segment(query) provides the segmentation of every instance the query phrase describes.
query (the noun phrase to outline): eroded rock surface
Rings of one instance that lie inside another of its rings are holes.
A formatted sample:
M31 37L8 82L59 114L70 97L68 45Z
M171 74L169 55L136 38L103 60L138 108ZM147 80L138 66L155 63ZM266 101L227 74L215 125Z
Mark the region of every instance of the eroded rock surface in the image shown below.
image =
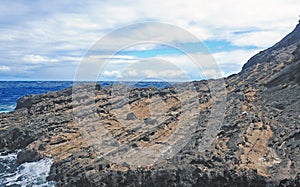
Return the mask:
M202 81L180 84L170 88L159 89L153 88L137 89L122 85L102 88L97 85L82 85L60 91L39 95L25 96L19 100L15 111L5 114L0 114L0 151L8 151L23 148L18 157L18 163L49 157L54 159L49 179L57 181L57 186L300 186L300 102L299 72L300 56L300 26L298 25L293 32L274 46L256 55L247 62L240 73L224 78L225 87L213 95L209 81ZM159 159L162 150L178 141L186 141L177 154L155 163L149 162L149 157L143 157L139 150L152 150L153 159ZM224 114L224 118L212 141L205 147L204 141L214 124L219 123L213 119ZM215 106L224 106L222 113L216 113ZM116 150L113 144L125 145ZM214 84L222 84L222 80L215 80ZM191 134L183 134L191 127Z

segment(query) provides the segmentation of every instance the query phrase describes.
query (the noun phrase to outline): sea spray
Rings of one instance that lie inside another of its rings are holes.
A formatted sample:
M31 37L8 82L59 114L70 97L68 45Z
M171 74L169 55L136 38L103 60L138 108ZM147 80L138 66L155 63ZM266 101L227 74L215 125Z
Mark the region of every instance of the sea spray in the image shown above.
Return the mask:
M18 150L16 152L8 154L0 154L0 186L19 186L23 187L32 186L36 186L51 187L55 186L55 182L53 181L47 181L46 179L49 174L51 165L53 164L53 160L49 158L45 158L40 160L36 162L24 163L18 166L16 163Z

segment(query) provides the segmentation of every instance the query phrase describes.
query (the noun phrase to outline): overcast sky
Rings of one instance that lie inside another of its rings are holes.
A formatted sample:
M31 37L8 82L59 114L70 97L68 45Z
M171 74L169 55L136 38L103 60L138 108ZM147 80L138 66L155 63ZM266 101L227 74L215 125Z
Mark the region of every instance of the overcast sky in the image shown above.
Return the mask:
M172 77L176 80L187 79L200 79L204 77L225 76L239 72L243 64L252 56L258 52L273 45L292 30L298 22L300 11L300 0L254 0L250 1L232 0L212 0L208 1L200 0L185 1L181 0L155 0L87 1L56 0L48 1L25 0L21 1L0 0L0 80L74 80L78 68L83 59L89 59L93 57L87 55L93 45L112 32L130 25L145 22L160 22L176 26L197 37L199 41L189 41L183 39L179 41L177 32L173 30L150 29L143 26L131 27L123 32L121 39L117 37L115 41L101 47L95 57L102 59L109 58L108 65L98 75L99 80L140 79L146 79L152 77L163 79ZM209 70L200 73L195 70L193 63L187 56L191 55L172 47L172 43L178 43L189 48L189 53L199 54L204 52L197 47L200 40L206 45L217 63L219 68L217 76L213 71ZM133 34L147 35L150 31L156 36L161 32L168 32L169 40L168 45L160 43L141 43L125 48L113 56L108 56L107 51Z

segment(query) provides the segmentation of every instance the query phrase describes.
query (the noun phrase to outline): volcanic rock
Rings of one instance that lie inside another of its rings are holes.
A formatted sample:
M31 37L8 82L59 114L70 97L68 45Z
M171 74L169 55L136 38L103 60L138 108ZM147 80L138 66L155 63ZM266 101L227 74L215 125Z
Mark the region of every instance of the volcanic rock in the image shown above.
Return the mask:
M106 88L93 84L80 85L60 91L37 95L24 96L18 100L16 110L12 112L0 114L0 151L10 151L22 148L18 156L19 163L37 160L46 157L51 157L54 161L48 179L57 181L57 186L300 186L300 93L299 79L300 49L300 24L292 32L274 46L259 53L250 59L244 66L241 72L220 80L205 80L178 84L172 87L160 89L152 88L139 89L124 85L114 85Z

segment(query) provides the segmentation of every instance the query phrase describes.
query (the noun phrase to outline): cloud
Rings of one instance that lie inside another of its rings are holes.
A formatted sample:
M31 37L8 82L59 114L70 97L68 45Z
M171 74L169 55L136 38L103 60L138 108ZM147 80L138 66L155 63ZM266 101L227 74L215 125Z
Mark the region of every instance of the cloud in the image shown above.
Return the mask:
M59 62L59 60L55 59L51 59L47 57L39 55L26 55L23 57L23 61L28 63L35 64L45 63L54 62Z
M251 50L237 50L221 52L216 53L212 54L214 57L216 61L219 65L228 64L236 64L241 66L246 63L248 59L254 55L259 52L259 49L255 49Z
M95 55L86 57L83 61L82 76L82 80L90 79L94 80L97 76L97 74L100 74L100 80L106 80L113 79L138 80L149 77L156 77L165 79L169 77L174 80L195 80L213 78L219 78L240 71L243 65L248 59L259 51L259 49L243 50L236 50L213 53L214 54L206 53L197 53L164 54L156 55L155 58L146 58L127 55L117 55L113 56L103 55ZM99 69L102 65L104 69ZM98 69L98 71L94 70Z
M261 1L257 0L247 1L230 0L226 1L212 0L208 2L203 0L192 0L187 2L180 0L172 0L161 1L157 0L149 1L144 0L138 1L125 0L116 2L112 1L78 1L74 2L69 0L63 1L26 1L0 1L0 42L5 45L0 50L0 67L4 66L10 69L19 70L19 74L23 72L29 76L33 76L35 71L44 72L43 77L53 77L52 73L45 69L51 67L57 70L63 66L69 70L75 70L81 59L94 44L104 36L119 28L135 23L150 21L158 21L178 26L191 33L201 40L218 41L225 40L230 44L241 48L227 51L226 46L222 47L223 51L219 52L213 51L215 57L221 68L226 68L226 74L235 72L250 57L257 51L271 46L293 29L299 15L300 0L269 0ZM105 50L111 49L117 45L129 43L144 38L146 33L148 38L155 41L163 40L172 43L177 37L183 42L190 42L190 38L182 37L182 34L171 29L164 29L144 26L114 36L114 40L107 41L100 49ZM123 57L111 59L107 72L117 71L120 66L126 66L137 61L138 57L134 55ZM130 50L137 51L159 49L160 44L150 43L143 45L132 45ZM177 60L175 55L166 54L182 67L186 61L179 56ZM73 79L74 72L58 76L69 79ZM186 65L188 70L192 72L192 65ZM256 49L242 49L251 45ZM7 71L11 76L15 76L12 71Z
M220 78L225 76L225 73L222 71L214 69L207 69L209 70L204 70L204 72L203 72L206 78L207 77L210 79L215 79Z
M10 71L11 68L7 66L0 66L0 72L5 72Z
M185 54L159 55L154 58L137 58L133 61L127 56L123 59L118 59L124 63L108 63L100 73L101 80L105 80L109 78L118 79L126 81L131 80L136 80L134 81L150 78L155 78L158 80L162 79L166 80L181 81L186 81L203 79L210 78L220 78L225 74L220 67L214 60L212 54L207 54L195 53L193 54ZM92 69L96 69L97 65L99 69L100 64L94 61L93 65L87 66L88 70L83 68L82 76L86 75L90 76Z
M243 63L244 65L247 61L249 59L260 51L260 49L254 49L250 50L237 50L221 52L216 53L212 54L217 63L222 71L224 76L229 76L230 74L237 73L242 69Z
M282 34L281 32L271 31L256 31L258 32L253 32L242 34L236 35L231 37L231 40L230 40L233 45L240 46L255 46L261 48L263 48L267 46L271 46L282 38Z
M133 63L123 69L117 77L117 80L126 81L130 80L132 81L136 81L148 79L157 80L165 80L169 82L174 81L185 81L190 80L188 74L183 69L179 68L176 64L161 59L155 58L151 58L153 59L142 60L138 62Z
M103 72L103 76L108 77L115 77L119 75L121 73L118 71L114 70L110 71L106 70Z

